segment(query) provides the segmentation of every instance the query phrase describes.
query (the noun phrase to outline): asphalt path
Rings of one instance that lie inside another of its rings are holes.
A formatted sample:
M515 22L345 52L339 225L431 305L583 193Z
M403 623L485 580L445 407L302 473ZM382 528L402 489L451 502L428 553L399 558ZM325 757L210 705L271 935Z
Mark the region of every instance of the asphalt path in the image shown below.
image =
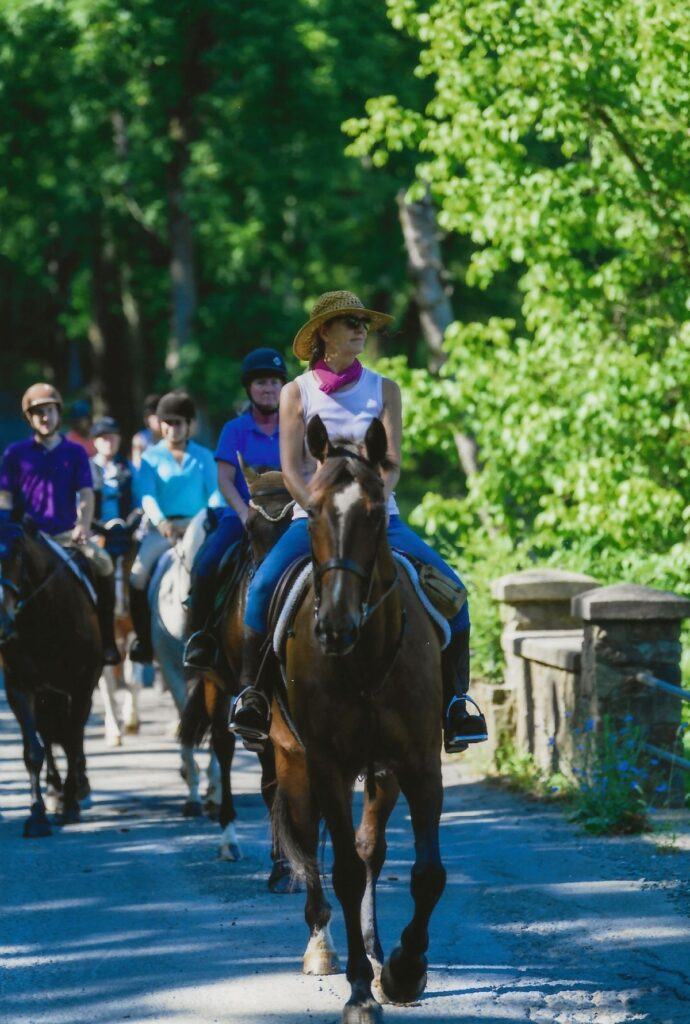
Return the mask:
M217 859L219 827L208 820L186 820L181 815L184 793L176 747L169 735L173 712L168 696L145 690L142 732L114 751L105 747L97 704L88 730L87 751L94 803L78 825L56 830L48 839L24 840L20 831L27 804L27 785L16 725L2 696L0 703L0 893L0 1021L15 1024L120 1024L125 1021L185 1024L289 1024L338 1021L348 988L343 974L317 979L299 973L306 940L302 894L275 896L268 893L269 835L254 756L239 752L234 771L244 860L233 864ZM488 786L460 764L448 764L441 840L449 885L432 921L428 991L415 1006L385 1008L385 1021L558 1022L562 1024L625 1024L632 1021L684 1024L690 1020L689 852L662 855L651 840L591 840L567 823L559 811ZM405 806L401 802L389 827L389 855L381 879L379 907L384 947L391 948L410 913L411 832ZM345 947L341 915L332 892L335 943L343 962Z

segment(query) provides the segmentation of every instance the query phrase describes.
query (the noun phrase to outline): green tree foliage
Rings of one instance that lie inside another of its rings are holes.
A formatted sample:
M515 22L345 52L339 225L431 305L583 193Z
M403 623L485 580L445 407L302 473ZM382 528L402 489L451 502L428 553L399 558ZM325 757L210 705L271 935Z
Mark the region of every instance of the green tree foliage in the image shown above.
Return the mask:
M347 122L352 152L385 166L389 153L407 146L418 156L416 189L430 185L444 230L470 237L475 246L466 281L490 294L497 274L512 264L520 271L521 319L455 324L447 334L448 360L438 381L398 364L397 372L408 394L409 430L416 446L444 444L452 460L452 428L475 434L482 470L469 481L469 496L458 502L428 494L421 513L460 544L469 542L477 559L507 543L506 566L537 557L591 571L601 580L628 578L689 592L690 454L690 325L688 321L690 158L687 113L690 108L690 30L685 6L676 0L527 0L521 3L441 0L426 6L411 0L388 0L392 22L423 44L418 74L433 83L434 97L422 110L387 94L368 101L365 117ZM501 539L487 537L479 512L491 519Z
M165 356L173 380L189 383L220 413L227 410L239 356L256 343L286 348L310 301L327 287L352 287L380 305L405 312L405 262L393 199L413 167L410 158L382 176L345 157L340 122L360 110L367 97L395 84L408 103L418 102L426 86L412 77L417 44L396 34L382 6L354 0L346 8L332 0L273 0L225 3L218 0L73 0L38 5L31 0L5 0L0 6L0 94L4 111L0 135L0 291L11 316L3 327L4 371L21 364L23 375L54 367L59 383L67 384L69 359L77 354L103 382L104 398L123 415L137 390L172 379L163 371Z

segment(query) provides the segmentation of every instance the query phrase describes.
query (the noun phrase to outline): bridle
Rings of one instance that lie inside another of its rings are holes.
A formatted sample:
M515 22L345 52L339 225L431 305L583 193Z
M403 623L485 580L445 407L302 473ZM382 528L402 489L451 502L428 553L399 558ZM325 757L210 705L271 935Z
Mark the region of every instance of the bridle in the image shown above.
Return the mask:
M322 580L326 573L335 570L349 572L358 577L366 587L366 593L360 607L360 619L358 625L358 632L364 627L373 615L384 603L400 583L400 576L396 564L393 578L378 599L372 605L371 596L374 584L374 571L378 558L379 550L385 526L385 512L377 527L373 558L369 571L352 558L333 558L316 565L312 546L313 580L315 599L315 617L317 617L320 609ZM371 468L369 461L357 453L346 448L330 446L326 458L343 457L356 459Z
M67 558L64 560L60 559L53 569L41 583L23 599L21 597L21 585L0 575L0 585L3 589L7 589L14 595L17 600L14 609L14 613L15 617L21 613L52 581L56 575L66 568L68 561L72 561L73 556L66 552ZM23 557L21 561L23 567Z
M249 507L256 511L266 520L272 523L280 522L294 507L295 503L294 499L289 500L278 514L274 515L270 514L253 496L249 501ZM270 490L264 491L256 495L256 499L278 496L287 493L283 487Z

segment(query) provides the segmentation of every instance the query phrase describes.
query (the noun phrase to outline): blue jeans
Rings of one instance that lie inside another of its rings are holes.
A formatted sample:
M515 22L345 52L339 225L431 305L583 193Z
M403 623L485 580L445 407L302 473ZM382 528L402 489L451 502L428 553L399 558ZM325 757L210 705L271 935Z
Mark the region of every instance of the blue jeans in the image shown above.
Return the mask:
M291 563L299 557L310 553L310 543L307 518L295 519L263 561L249 585L244 624L257 632L266 632L268 612L271 597L283 573ZM424 542L397 514L390 518L387 533L389 544L393 547L439 569L443 574L461 584L460 578L429 545ZM469 629L470 621L467 601L461 610L450 622L451 632L454 634Z
M206 581L213 577L223 556L230 546L241 539L244 533L244 528L239 518L234 511L226 509L218 518L216 527L207 537L198 551L193 563L193 574L196 580Z

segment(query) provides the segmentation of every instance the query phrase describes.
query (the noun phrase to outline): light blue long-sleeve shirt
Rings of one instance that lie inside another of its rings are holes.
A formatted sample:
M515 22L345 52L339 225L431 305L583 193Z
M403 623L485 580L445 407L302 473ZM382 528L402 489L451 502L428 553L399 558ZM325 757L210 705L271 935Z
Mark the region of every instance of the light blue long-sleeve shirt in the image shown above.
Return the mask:
M225 504L217 486L217 469L213 454L209 449L190 440L180 464L174 457L165 441L161 441L143 451L136 487L142 508L154 526L158 526L162 520L173 517L191 517L207 506L220 506Z

